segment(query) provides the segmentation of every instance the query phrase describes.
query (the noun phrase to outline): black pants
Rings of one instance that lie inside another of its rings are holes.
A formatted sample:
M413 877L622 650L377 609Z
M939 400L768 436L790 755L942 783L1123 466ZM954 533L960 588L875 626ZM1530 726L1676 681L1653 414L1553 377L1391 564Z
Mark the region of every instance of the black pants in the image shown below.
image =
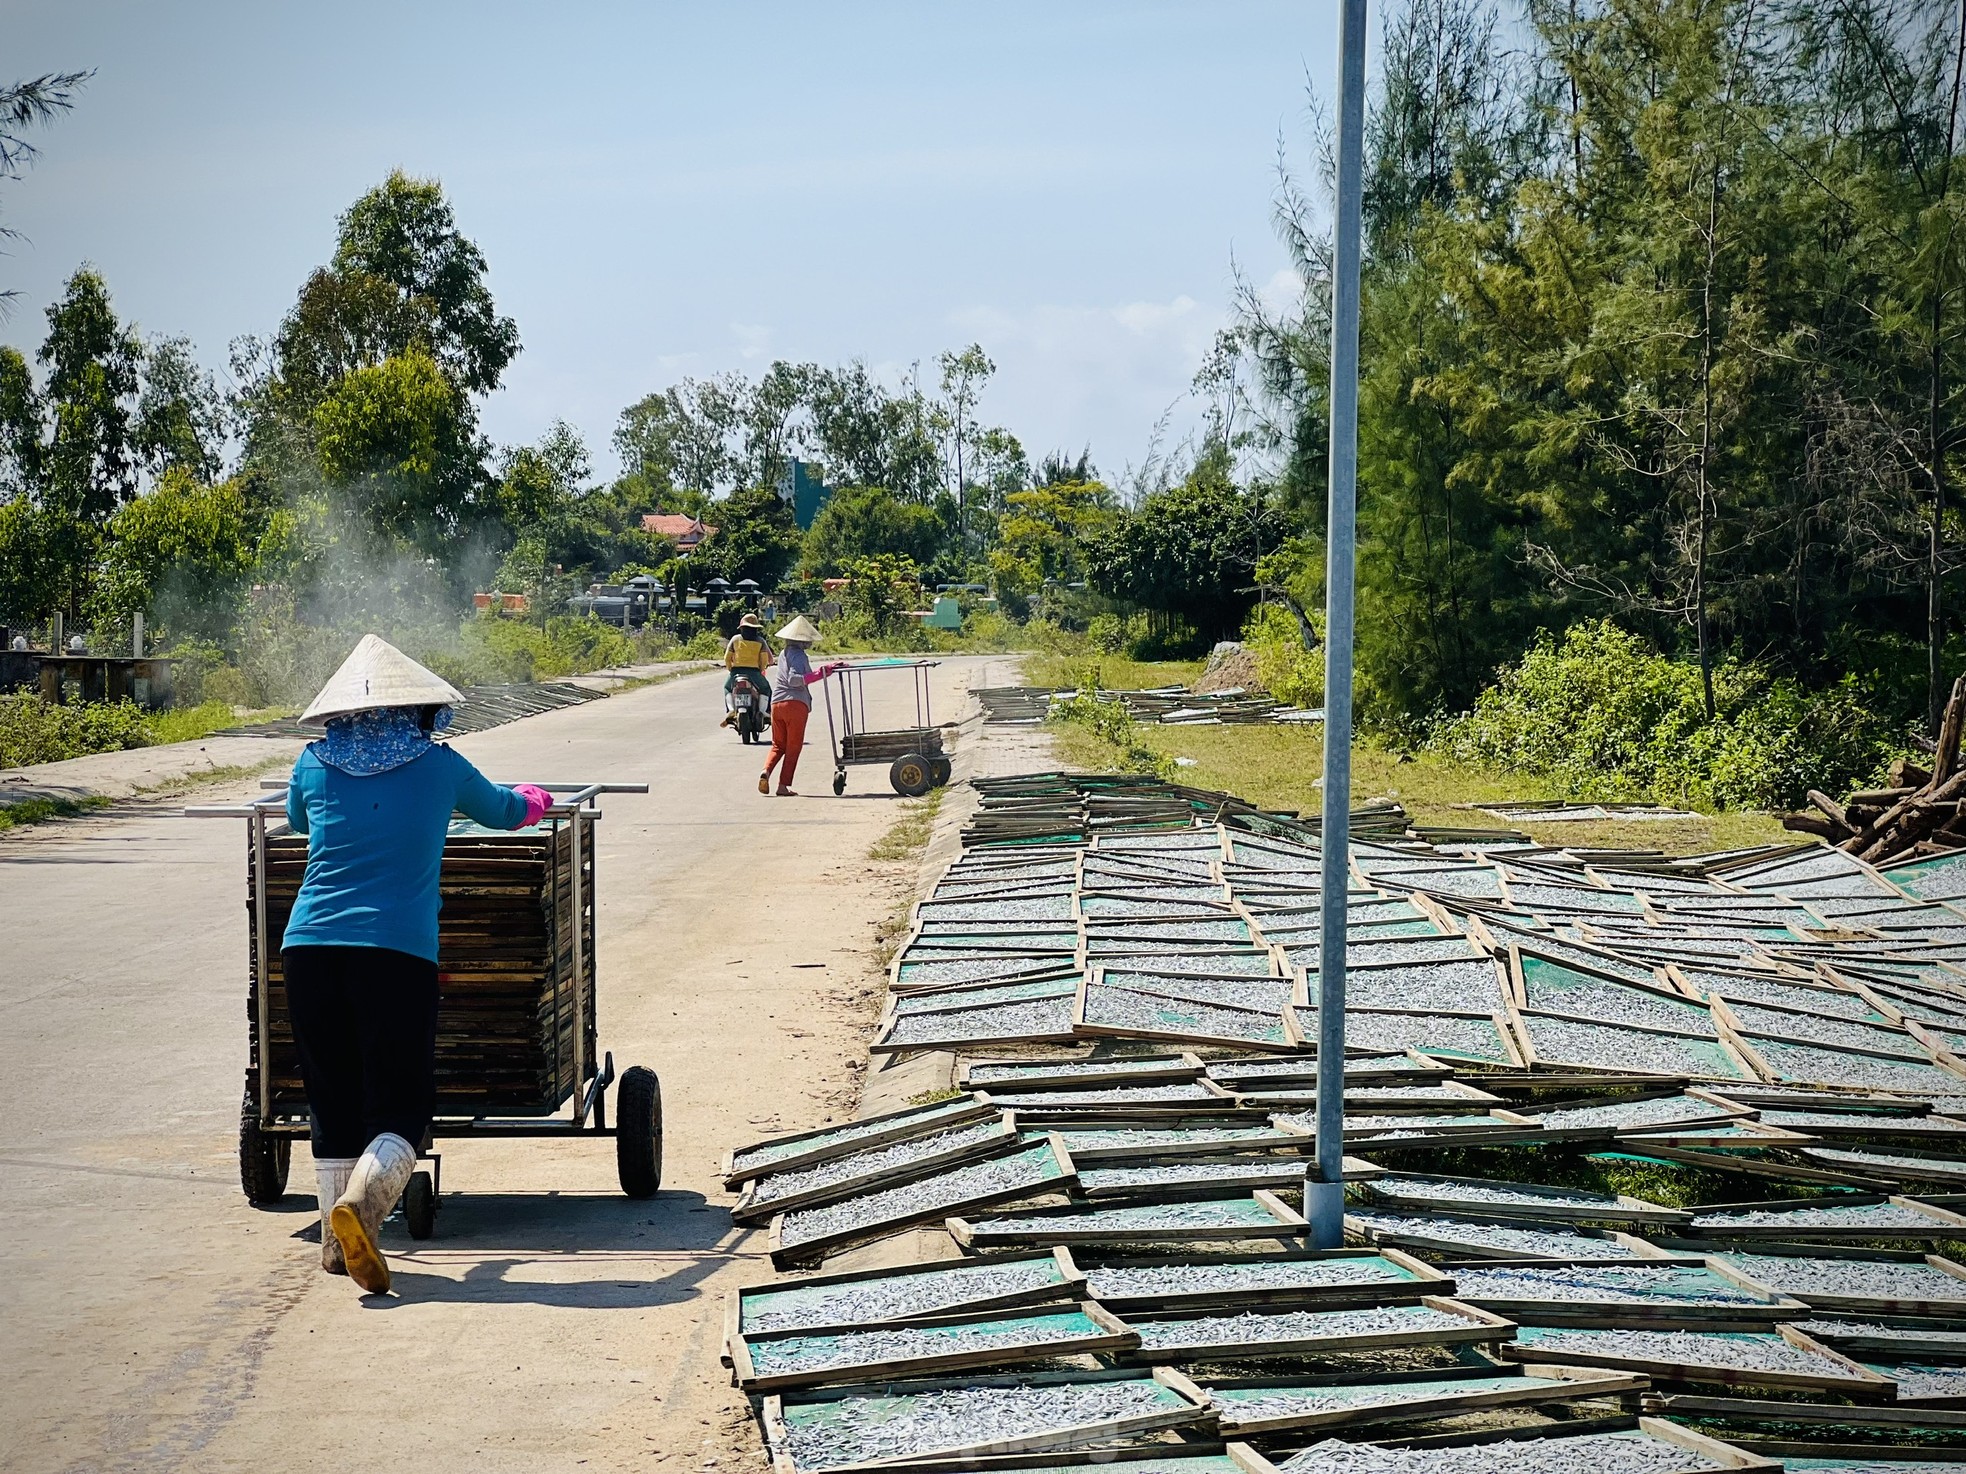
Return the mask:
M391 1132L420 1148L434 1112L438 974L436 963L394 950L370 947L296 946L282 950L287 995L312 1121L311 1142L316 1157L347 1158L359 1156L377 1135Z

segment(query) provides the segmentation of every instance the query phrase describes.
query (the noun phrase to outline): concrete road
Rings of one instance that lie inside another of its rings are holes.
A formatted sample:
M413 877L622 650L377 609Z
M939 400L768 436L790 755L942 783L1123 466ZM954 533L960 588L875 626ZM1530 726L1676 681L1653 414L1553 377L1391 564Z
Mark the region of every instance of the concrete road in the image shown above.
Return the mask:
M312 1161L298 1148L284 1205L256 1211L242 1199L233 1155L246 1045L243 822L180 818L175 806L138 804L0 839L0 1369L0 1469L34 1471L295 1469L376 1465L445 1471L763 1467L756 1436L717 1362L725 1290L768 1276L761 1235L732 1227L716 1169L723 1152L746 1140L851 1114L879 982L870 957L877 927L911 891L914 876L864 858L899 809L882 771L853 768L846 798L830 795L821 716L794 800L756 794L759 753L716 727L720 678L706 674L519 722L457 743L493 778L648 780L648 797L610 796L600 828L600 1035L618 1065L649 1064L663 1080L668 1136L664 1191L645 1203L618 1195L610 1142L551 1141L448 1145L437 1237L414 1249L397 1222L384 1231L400 1294L366 1302L348 1281L319 1272ZM936 671L937 715L958 717L964 687L1008 679L1007 663L966 658ZM867 683L875 725L902 725L893 678Z

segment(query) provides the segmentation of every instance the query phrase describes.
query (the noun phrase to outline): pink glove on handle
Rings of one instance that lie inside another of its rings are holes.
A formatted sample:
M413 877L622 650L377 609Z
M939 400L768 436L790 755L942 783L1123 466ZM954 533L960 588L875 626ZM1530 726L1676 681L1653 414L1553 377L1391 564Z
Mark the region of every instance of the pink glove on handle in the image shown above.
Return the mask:
M845 665L844 660L825 663L808 673L805 681L809 685L825 679Z
M520 827L529 827L535 824L554 803L554 796L539 786L527 783L513 785L513 791L522 797L526 803L525 815Z

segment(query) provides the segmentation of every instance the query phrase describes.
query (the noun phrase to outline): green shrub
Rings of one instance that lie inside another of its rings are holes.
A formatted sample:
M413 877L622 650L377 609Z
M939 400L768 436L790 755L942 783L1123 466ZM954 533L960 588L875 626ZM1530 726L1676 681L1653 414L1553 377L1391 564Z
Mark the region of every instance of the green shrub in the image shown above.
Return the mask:
M1047 720L1080 726L1117 749L1118 765L1125 770L1145 773L1170 781L1176 768L1172 758L1147 747L1139 738L1137 725L1120 700L1096 696L1097 669L1087 670L1079 685L1077 694L1052 706Z
M142 711L132 702L51 705L30 694L0 695L0 768L60 761L100 752L123 750L150 745L153 739Z
M257 708L263 704L262 698L251 677L237 667L221 666L206 673L196 700L189 700L191 693L179 692L180 698L193 705L209 702L220 702L233 707Z
M1302 707L1321 707L1324 693L1324 650L1307 650L1296 618L1279 602L1259 605L1249 616L1243 628L1242 643L1254 660L1260 685L1278 700Z
M1440 724L1429 745L1454 759L1552 778L1573 796L1606 800L1650 799L1705 808L1794 806L1811 786L1839 793L1872 782L1891 758L1907 751L1909 732L1884 714L1859 677L1847 676L1827 689L1812 692L1753 663L1724 659L1714 669L1716 717L1707 720L1698 665L1661 655L1642 640L1603 620L1572 626L1560 640L1544 631L1516 665L1503 668L1470 712Z

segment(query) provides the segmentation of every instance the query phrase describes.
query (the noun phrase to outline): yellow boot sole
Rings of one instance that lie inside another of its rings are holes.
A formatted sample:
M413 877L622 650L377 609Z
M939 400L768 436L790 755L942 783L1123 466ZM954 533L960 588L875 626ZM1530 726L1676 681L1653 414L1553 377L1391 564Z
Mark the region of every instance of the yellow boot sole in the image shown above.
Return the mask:
M384 1295L391 1290L391 1275L385 1257L369 1235L353 1205L342 1203L334 1206L330 1214L333 1232L341 1247L346 1272L365 1292Z

